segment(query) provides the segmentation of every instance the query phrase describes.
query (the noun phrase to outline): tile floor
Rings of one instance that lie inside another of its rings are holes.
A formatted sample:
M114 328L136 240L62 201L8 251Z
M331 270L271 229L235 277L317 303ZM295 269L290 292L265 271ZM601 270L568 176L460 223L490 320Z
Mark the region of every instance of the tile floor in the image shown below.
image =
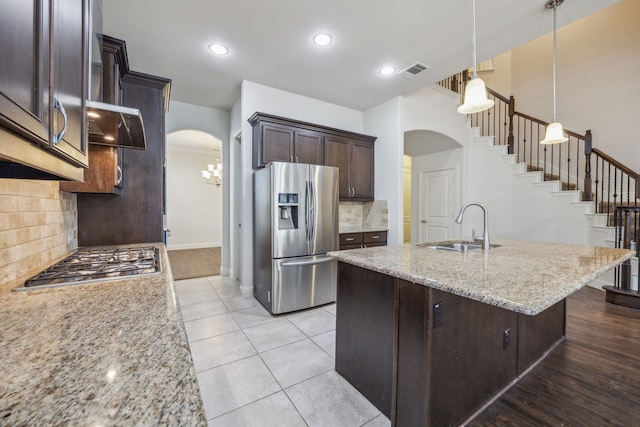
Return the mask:
M238 282L225 277L211 277L176 281L176 288L209 426L242 427L336 426L347 427L358 426L375 427L390 426L391 422L334 370L335 344L335 304L289 314L272 316L252 297L241 297Z

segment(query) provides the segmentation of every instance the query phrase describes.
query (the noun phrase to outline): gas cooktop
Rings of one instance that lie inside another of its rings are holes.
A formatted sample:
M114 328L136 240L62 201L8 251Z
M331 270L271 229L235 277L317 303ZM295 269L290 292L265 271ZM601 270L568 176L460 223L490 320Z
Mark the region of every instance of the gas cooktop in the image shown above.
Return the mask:
M157 274L161 272L159 249L153 246L146 247L103 249L81 249L59 262L49 267L36 275L25 281L24 286L13 290L26 290L89 283L110 280L129 278L133 276L139 276Z

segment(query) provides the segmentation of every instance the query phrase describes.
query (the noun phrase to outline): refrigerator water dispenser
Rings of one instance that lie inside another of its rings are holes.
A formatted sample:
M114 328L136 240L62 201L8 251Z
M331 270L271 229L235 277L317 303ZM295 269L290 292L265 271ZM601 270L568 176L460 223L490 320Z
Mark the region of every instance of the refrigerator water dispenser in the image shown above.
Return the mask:
M298 229L298 193L278 193L278 229Z

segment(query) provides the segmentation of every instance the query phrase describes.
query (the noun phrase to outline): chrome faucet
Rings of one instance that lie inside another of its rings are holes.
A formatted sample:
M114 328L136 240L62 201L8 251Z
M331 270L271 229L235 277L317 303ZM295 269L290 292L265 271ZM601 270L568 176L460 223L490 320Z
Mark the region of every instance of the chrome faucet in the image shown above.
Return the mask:
M489 238L488 223L488 215L486 207L479 203L475 202L470 202L465 204L460 211L455 219L456 224L461 224L465 210L470 206L474 205L479 207L482 209L484 218L484 227L482 240L483 246L483 250L489 250L490 246Z

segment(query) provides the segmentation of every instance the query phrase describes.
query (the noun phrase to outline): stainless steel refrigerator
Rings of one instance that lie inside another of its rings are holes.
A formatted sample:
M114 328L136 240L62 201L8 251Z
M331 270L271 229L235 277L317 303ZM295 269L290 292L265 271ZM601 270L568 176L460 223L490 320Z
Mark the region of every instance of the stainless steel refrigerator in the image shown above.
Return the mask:
M254 254L253 265L255 290L254 295L271 313L276 314L299 310L336 301L337 262L325 253L338 249L339 242L338 227L338 168L332 167L294 163L273 162L254 173L253 191L254 211Z

